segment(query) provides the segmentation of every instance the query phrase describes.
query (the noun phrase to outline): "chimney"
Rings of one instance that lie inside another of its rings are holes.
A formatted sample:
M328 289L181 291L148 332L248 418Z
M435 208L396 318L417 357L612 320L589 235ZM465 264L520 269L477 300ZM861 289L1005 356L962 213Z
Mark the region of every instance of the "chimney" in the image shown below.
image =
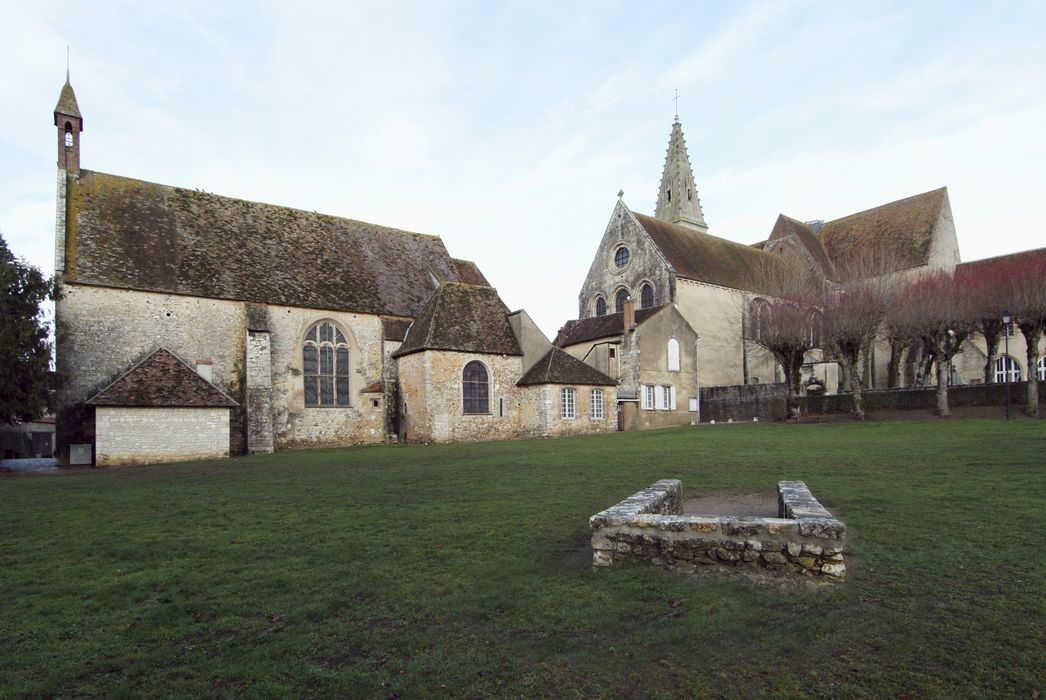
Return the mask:
M623 304L623 324L625 332L632 330L635 326L635 302L632 297L628 297Z

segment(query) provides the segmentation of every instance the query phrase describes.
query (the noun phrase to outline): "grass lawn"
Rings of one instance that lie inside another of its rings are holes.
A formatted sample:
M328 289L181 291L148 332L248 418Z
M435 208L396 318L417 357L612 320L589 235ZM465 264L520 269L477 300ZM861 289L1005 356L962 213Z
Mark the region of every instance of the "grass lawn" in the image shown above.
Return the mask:
M951 420L908 423L719 426L539 441L305 451L213 462L143 467L52 477L0 478L0 696L219 696L512 697L1030 697L1046 683L1046 422ZM578 566L576 552L588 537L587 517L665 476L682 479L686 491L771 492L780 478L799 479L849 527L849 580L839 586L775 589L732 580L699 580L655 569Z

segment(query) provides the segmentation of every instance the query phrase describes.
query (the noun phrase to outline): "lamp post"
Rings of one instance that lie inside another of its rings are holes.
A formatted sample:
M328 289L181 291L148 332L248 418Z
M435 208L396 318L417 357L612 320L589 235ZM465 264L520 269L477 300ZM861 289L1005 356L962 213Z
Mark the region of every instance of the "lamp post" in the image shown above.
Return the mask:
M1010 329L1011 317L1009 311L1004 311L1002 319L1004 327L1005 358L1002 363L1004 371L1005 381L1005 412L1006 420L1010 421L1010 381L1009 360L1008 341L1010 333Z

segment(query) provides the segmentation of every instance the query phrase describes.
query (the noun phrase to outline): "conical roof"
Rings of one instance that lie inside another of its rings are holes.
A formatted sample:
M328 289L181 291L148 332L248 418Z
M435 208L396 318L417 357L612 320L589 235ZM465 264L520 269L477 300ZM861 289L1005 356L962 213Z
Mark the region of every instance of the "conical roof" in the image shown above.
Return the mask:
M54 112L55 125L59 126L59 115L76 117L81 120L80 129L82 132L82 116L79 110L75 94L71 85L67 80L63 86L57 103Z
M655 218L674 224L678 224L707 233L708 227L704 218L687 151L681 124L677 119L673 124L655 212Z

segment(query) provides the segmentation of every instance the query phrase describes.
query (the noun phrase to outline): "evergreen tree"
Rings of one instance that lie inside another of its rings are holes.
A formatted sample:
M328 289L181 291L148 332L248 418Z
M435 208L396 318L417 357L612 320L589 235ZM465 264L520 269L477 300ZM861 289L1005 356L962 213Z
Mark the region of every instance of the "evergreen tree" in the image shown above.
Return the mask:
M54 409L53 389L54 375L50 368L52 347L50 336L50 325L44 318L43 303L54 298L52 281L44 277L40 270L13 255L0 234L0 421L30 420Z

